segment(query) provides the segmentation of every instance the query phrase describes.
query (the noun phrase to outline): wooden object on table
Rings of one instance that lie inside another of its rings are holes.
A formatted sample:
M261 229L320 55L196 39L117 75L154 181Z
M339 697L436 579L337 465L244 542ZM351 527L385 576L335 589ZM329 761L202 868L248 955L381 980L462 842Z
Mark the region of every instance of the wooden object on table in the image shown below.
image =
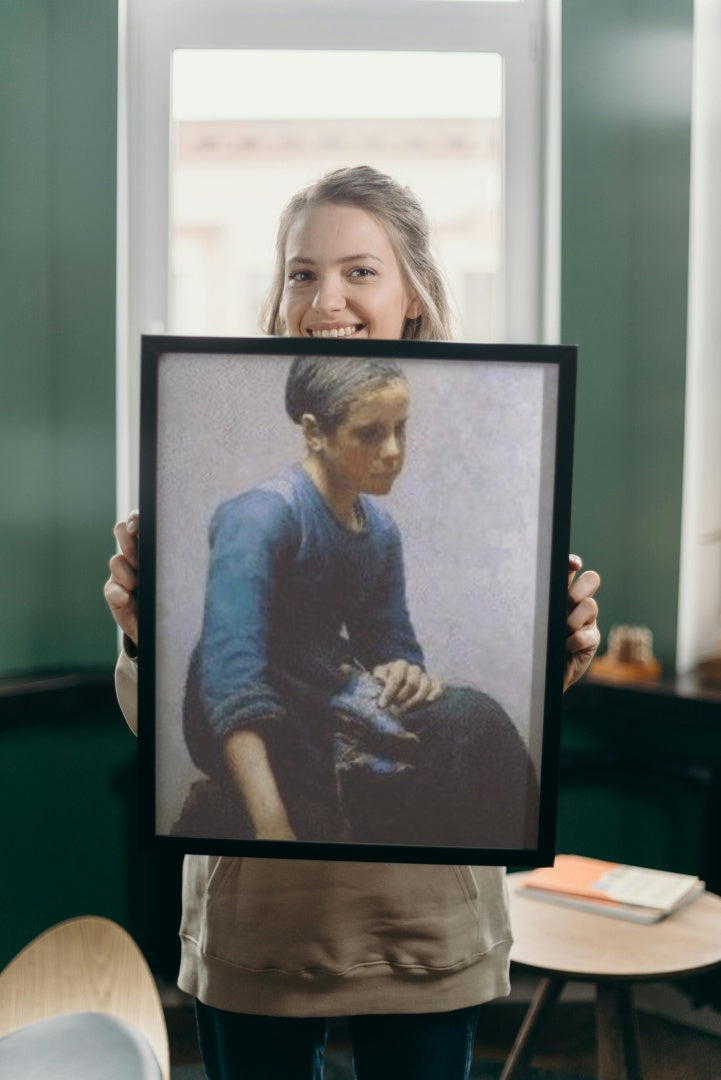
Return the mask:
M656 660L644 662L626 662L614 660L607 655L603 655L593 661L589 670L594 678L607 680L613 682L636 682L653 681L661 677L662 671L662 665Z
M33 1022L72 1013L95 1012L115 1017L133 1026L145 1036L155 1055L164 1080L168 1080L170 1072L167 1030L162 1006L153 977L139 948L127 932L111 920L95 916L85 916L58 923L30 942L0 973L0 1038Z
M652 681L659 678L662 673L662 664L653 656L653 637L649 628L639 626L615 625L609 630L607 653L592 660L591 669L595 677L621 682Z
M721 655L717 655L702 659L698 664L695 671L701 682L713 687L721 687Z
M513 938L511 960L543 976L540 982L501 1075L501 1080L520 1080L531 1058L535 1039L542 1022L552 1008L567 981L594 982L596 989L596 1020L599 1080L643 1080L632 996L633 983L694 975L721 966L721 898L708 891L661 921L650 925L613 919L600 915L530 900L514 887L525 878L525 874L508 874Z

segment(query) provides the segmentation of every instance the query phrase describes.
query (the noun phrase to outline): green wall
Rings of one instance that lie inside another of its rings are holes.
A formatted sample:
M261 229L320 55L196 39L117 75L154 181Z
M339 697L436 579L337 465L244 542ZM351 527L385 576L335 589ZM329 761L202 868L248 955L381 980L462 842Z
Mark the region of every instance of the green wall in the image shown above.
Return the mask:
M689 190L692 0L568 0L563 6L562 341L579 344L579 376L572 545L602 574L601 625L604 634L613 623L645 624L654 631L656 656L672 669L675 657L683 443Z
M114 499L115 205L117 28L117 0L0 0L0 386L0 563L3 567L0 630L0 675L63 666L82 668L112 663L116 638L100 592L113 542Z

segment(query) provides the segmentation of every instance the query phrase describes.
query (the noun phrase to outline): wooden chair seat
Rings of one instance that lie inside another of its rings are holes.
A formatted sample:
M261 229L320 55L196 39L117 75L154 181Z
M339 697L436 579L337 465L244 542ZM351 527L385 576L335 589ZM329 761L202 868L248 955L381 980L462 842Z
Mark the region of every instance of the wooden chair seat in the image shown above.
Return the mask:
M158 1063L163 1080L168 1080L170 1071L167 1030L162 1006L153 977L139 948L125 930L110 920L95 916L84 916L60 923L44 932L26 946L0 974L0 1039L35 1022L71 1014L98 1013L113 1017L139 1031L149 1044Z

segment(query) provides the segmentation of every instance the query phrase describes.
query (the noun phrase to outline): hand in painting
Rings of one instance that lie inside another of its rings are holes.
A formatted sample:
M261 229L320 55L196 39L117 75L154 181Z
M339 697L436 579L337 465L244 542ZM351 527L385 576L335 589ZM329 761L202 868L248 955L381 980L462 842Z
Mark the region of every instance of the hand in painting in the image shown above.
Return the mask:
M594 596L601 583L599 575L594 571L586 571L576 578L583 565L580 556L570 555L568 575L568 604L566 648L567 654L563 687L564 691L580 679L589 666L600 642L600 633L597 626L598 607Z
M137 587L139 517L136 509L130 513L127 519L116 524L113 531L120 549L109 561L110 575L104 586L104 596L115 621L125 635L136 647L138 642Z
M437 699L442 691L443 687L440 681L428 675L420 666L409 663L404 660L395 660L375 667L372 674L383 683L384 687L378 700L378 706L382 709L395 704L402 713L422 703L430 702Z

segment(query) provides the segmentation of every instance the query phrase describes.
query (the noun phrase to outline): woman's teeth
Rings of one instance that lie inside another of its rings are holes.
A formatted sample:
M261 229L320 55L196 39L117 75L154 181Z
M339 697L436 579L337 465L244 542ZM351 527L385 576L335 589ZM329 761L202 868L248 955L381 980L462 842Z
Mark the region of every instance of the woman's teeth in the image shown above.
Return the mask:
M312 329L310 331L311 336L323 338L334 338L350 336L356 333L360 327L358 325L327 329L322 329L318 330Z

